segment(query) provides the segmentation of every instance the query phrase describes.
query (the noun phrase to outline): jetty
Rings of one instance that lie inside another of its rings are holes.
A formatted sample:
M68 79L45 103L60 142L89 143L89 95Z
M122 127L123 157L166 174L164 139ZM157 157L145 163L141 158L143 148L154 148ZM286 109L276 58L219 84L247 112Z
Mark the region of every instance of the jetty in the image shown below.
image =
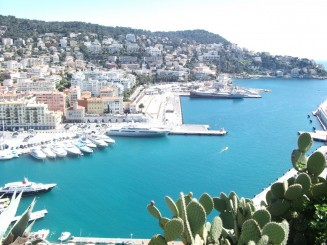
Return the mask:
M207 125L186 124L185 124L179 126L175 126L169 133L169 135L194 135L213 136L222 136L227 134L227 131L223 129L217 130L209 130L209 126Z
M29 221L33 221L39 219L46 217L44 216L49 212L45 209L42 210L34 212L31 213ZM20 216L17 216L12 219L12 222L15 222L21 218L21 214Z

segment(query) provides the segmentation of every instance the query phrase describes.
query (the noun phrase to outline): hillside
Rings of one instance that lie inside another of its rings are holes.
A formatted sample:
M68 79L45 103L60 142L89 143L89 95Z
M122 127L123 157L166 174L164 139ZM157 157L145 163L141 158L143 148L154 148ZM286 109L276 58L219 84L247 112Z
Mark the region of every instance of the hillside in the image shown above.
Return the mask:
M108 36L118 40L120 35L125 35L131 33L137 35L141 35L165 37L179 41L183 39L187 41L206 44L207 43L221 43L228 44L229 42L221 36L202 30L191 30L172 32L152 32L144 30L125 27L112 27L82 22L50 22L17 18L13 16L6 16L0 15L0 26L7 26L7 30L4 37L19 38L25 38L32 37L39 34L50 33L58 33L65 36L72 32L79 33L96 33L101 41L103 36Z

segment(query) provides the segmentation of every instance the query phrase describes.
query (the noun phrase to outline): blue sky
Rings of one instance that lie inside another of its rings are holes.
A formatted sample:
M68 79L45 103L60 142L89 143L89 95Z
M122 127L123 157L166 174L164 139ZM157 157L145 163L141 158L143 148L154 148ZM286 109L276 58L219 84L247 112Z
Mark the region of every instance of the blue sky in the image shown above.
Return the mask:
M327 23L326 18L327 0L321 0L196 0L96 0L2 0L0 4L0 15L11 15L21 18L35 19L49 21L81 21L111 26L122 26L157 31L168 31L192 29L204 29L219 34L230 41L248 49L256 51L266 51L278 55L288 55L319 60L327 60Z

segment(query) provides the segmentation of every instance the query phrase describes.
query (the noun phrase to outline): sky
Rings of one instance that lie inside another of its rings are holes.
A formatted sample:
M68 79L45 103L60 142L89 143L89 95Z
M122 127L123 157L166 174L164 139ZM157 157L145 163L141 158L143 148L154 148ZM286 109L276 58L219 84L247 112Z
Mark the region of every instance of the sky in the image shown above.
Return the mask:
M273 55L286 55L317 60L327 60L327 0L321 0L44 0L0 0L0 15L11 15L15 17L48 21L80 21L109 26L120 26L155 31L169 31L203 29L222 36L229 41L236 44L240 47L259 52L268 52Z

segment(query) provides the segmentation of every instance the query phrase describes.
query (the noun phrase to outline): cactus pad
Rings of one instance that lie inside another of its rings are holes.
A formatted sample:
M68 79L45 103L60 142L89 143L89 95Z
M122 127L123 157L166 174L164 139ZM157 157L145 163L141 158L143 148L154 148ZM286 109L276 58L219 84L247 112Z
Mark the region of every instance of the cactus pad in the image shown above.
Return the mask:
M257 222L261 229L262 228L263 228L265 224L266 224L271 221L271 216L269 212L265 209L260 209L253 213L252 218L257 221Z
M166 245L168 244L164 237L158 234L154 236L153 236L150 241L148 245Z
M165 224L164 231L164 235L165 239L167 242L172 241L179 237L183 231L184 229L184 224L182 219L180 218L173 218Z
M302 194L306 194L309 190L311 185L311 180L309 175L305 173L300 173L296 179L295 182L296 184L300 184L302 187Z
M290 206L290 205L289 201L285 200L278 200L273 203L267 208L271 215L274 216L280 216L287 212L289 210Z
M274 195L273 195L271 190L269 190L268 192L267 190L266 197L266 201L268 205L272 203L273 202L275 198Z
M284 241L286 233L281 225L275 222L270 222L263 227L262 232L263 235L267 235L269 237L269 241L274 244L280 244Z
M311 155L310 156L307 162L307 169L309 174L314 176L318 176L322 173L326 166L326 161L324 155L320 151L316 151Z
M300 151L304 153L308 151L312 145L313 141L311 135L308 133L303 133L299 136L298 141L298 147Z
M203 193L200 198L199 201L199 203L203 206L205 210L207 215L209 215L210 214L212 210L214 205L213 200L209 194L205 193Z
M226 204L225 200L222 199L218 197L214 197L213 200L214 204L214 208L219 212L220 212L220 213L225 211L227 207Z
M284 199L284 194L285 192L283 183L278 182L274 183L271 187L271 191L274 196L282 199L283 197Z
M252 240L253 241L257 242L260 238L261 237L261 233L260 228L257 222L253 219L249 219L243 223L242 229L242 233L240 239L242 242L247 243Z
M314 198L317 198L324 195L327 195L327 183L326 181L324 182L318 183L313 185L311 188L311 193Z
M303 152L299 150L295 149L297 150L293 150L291 157L291 161L293 166L297 171L302 172L306 169L307 165L307 158Z
M174 201L168 196L166 196L165 199L166 203L173 215L173 217L177 217L179 216L179 212L177 207Z
M221 218L217 216L213 219L212 224L210 230L210 237L212 241L216 244L218 243L218 240L221 235L223 227Z
M193 200L187 205L186 210L188 219L192 233L195 234L199 232L205 224L206 220L206 213L203 207L198 201L194 200Z
M234 227L234 223L233 216L231 212L225 212L221 213L219 217L221 218L223 223L223 227L227 229L233 229Z
M302 193L302 186L299 184L295 184L290 186L289 187L286 191L285 194L285 198L288 200L292 201L298 198Z
M163 230L165 225L169 220L170 222L170 219L165 217L160 217L159 220L159 225Z
M161 217L161 213L160 212L157 208L157 207L151 204L150 203L147 207L148 212L154 217L158 219Z

